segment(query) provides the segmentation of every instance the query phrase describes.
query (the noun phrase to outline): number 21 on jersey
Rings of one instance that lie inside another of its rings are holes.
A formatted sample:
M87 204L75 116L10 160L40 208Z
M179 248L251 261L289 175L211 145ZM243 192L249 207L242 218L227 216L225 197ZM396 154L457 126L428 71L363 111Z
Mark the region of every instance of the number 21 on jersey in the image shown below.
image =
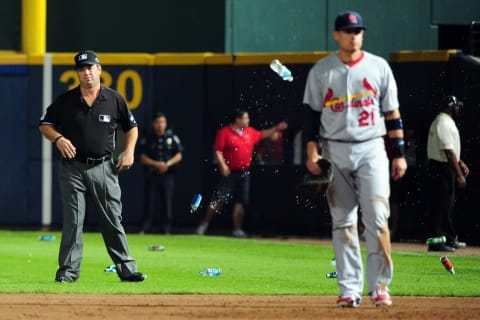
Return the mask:
M370 126L374 126L375 124L375 112L374 110L368 111L364 110L359 113L359 126L361 127Z

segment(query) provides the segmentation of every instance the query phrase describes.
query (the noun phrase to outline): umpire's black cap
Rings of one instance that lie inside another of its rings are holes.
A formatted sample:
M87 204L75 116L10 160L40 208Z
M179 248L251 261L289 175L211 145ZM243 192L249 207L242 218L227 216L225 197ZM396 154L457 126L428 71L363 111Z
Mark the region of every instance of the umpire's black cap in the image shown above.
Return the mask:
M365 30L366 28L363 23L363 20L359 13L352 11L346 11L337 15L336 19L335 20L335 31L337 31L349 29L363 29Z
M74 58L75 64L76 69L78 69L85 65L89 65L100 64L99 60L96 53L94 51L90 50L85 50L76 54Z

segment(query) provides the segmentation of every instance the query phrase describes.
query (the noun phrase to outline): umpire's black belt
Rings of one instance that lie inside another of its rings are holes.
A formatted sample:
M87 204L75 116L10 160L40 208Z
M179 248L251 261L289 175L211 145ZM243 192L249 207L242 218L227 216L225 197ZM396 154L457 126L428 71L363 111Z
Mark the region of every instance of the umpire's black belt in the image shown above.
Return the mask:
M73 159L75 160L82 163L86 164L88 166L95 166L111 160L112 156L111 154L107 154L107 155L98 158L85 156L78 155Z

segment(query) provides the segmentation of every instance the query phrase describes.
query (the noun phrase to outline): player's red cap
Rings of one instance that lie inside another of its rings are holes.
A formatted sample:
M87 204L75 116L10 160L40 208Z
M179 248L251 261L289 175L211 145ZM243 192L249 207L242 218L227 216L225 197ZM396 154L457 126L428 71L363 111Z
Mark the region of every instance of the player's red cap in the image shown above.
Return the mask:
M357 12L351 11L348 11L338 14L335 20L335 30L337 31L349 29L366 29L366 27L364 26L362 17Z

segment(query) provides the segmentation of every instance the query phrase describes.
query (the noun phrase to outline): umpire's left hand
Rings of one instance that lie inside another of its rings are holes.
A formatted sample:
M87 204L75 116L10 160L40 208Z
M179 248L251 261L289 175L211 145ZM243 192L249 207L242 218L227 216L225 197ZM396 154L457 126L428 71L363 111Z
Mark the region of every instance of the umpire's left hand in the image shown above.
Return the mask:
M118 161L116 166L119 171L122 171L130 169L133 164L134 160L133 152L130 152L124 151Z

